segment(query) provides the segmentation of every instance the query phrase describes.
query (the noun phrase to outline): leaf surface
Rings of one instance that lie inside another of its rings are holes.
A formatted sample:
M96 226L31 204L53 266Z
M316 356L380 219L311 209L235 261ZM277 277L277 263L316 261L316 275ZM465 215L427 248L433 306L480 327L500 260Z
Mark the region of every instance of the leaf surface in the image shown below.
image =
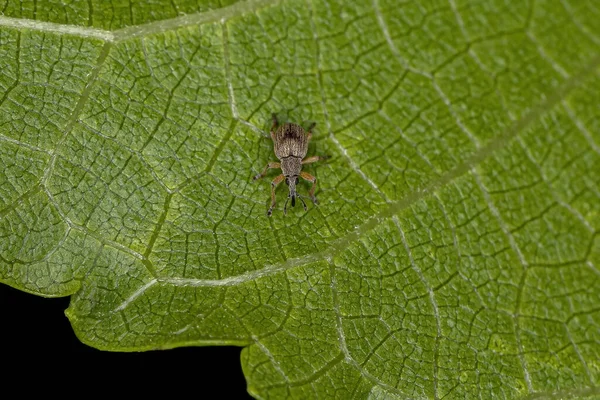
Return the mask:
M67 313L80 340L101 349L126 351L194 345L242 344L242 361L250 393L259 398L546 398L600 395L600 235L600 11L594 1L431 1L427 2L299 0L105 2L27 2L0 2L0 161L0 281L42 296L73 296ZM317 177L319 205L282 214L285 187L278 190L278 206L272 218L265 217L272 175L255 184L250 179L274 158L268 132L271 112L290 122L317 123L308 155L330 155L329 161L304 167Z

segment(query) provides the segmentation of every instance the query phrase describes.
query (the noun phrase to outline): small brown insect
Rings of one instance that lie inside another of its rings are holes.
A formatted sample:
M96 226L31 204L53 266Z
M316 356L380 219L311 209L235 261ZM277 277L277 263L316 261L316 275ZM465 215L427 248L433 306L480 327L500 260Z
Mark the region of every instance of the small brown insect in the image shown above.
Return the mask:
M284 205L284 214L287 214L287 205L290 198L291 198L292 207L295 207L296 197L300 199L306 212L307 208L306 204L301 196L296 193L296 186L299 182L299 176L313 184L309 192L309 196L313 203L317 205L317 200L314 194L316 183L316 178L309 173L301 171L302 165L326 159L321 156L313 156L304 159L308 149L308 145L312 135L311 131L315 124L311 125L307 133L300 125L288 123L279 126L277 119L274 113L272 116L273 122L270 134L274 144L274 151L276 156L281 162L269 162L262 172L254 177L253 180L257 180L265 176L268 169L275 168L281 168L282 174L276 177L271 183L271 205L267 212L267 216L271 216L274 207L276 203L275 196L275 187L285 179L285 183L289 186L289 193L286 201Z

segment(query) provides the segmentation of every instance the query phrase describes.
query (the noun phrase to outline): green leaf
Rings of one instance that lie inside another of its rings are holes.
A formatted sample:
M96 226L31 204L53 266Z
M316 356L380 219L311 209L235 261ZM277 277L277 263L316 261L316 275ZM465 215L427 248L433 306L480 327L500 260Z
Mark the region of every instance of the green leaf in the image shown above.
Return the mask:
M600 10L593 0L504 1L290 0L160 0L152 1L0 1L0 281L42 296L73 296L67 313L80 340L103 350L128 351L194 345L242 344L242 361L250 393L259 398L558 398L600 395L600 95ZM317 123L308 155L330 155L329 161L305 166L317 179L320 204L281 213L286 188L279 188L277 211L268 219L269 178L254 184L250 179L274 158L268 132L272 112L288 122Z

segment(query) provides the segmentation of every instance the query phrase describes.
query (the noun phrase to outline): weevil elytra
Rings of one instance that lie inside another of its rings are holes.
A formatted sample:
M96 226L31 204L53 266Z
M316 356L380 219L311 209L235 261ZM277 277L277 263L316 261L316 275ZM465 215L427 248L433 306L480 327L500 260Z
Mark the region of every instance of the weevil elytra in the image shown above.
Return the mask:
M326 158L321 156L312 156L304 159L308 150L308 146L315 124L314 122L306 132L300 125L290 123L286 123L279 125L275 114L272 114L272 125L270 133L272 139L274 143L274 151L276 156L281 162L269 162L262 172L253 177L253 180L257 180L265 176L269 169L281 169L282 173L271 182L271 205L267 212L267 216L271 216L274 207L276 203L275 192L277 185L284 181L289 187L289 193L284 206L284 216L287 212L287 205L290 198L292 207L295 207L297 196L302 203L305 211L307 210L306 203L296 190L296 186L299 182L300 177L312 183L312 186L309 192L309 196L313 203L317 205L317 200L314 194L316 185L316 179L313 175L302 171L302 165L316 162Z

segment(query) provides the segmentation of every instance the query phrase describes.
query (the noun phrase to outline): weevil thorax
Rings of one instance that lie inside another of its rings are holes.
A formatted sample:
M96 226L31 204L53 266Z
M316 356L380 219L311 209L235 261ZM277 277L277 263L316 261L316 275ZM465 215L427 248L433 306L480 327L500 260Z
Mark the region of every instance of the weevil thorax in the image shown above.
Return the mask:
M302 159L298 157L290 156L280 160L281 168L283 174L287 177L295 177L299 176L302 169Z

